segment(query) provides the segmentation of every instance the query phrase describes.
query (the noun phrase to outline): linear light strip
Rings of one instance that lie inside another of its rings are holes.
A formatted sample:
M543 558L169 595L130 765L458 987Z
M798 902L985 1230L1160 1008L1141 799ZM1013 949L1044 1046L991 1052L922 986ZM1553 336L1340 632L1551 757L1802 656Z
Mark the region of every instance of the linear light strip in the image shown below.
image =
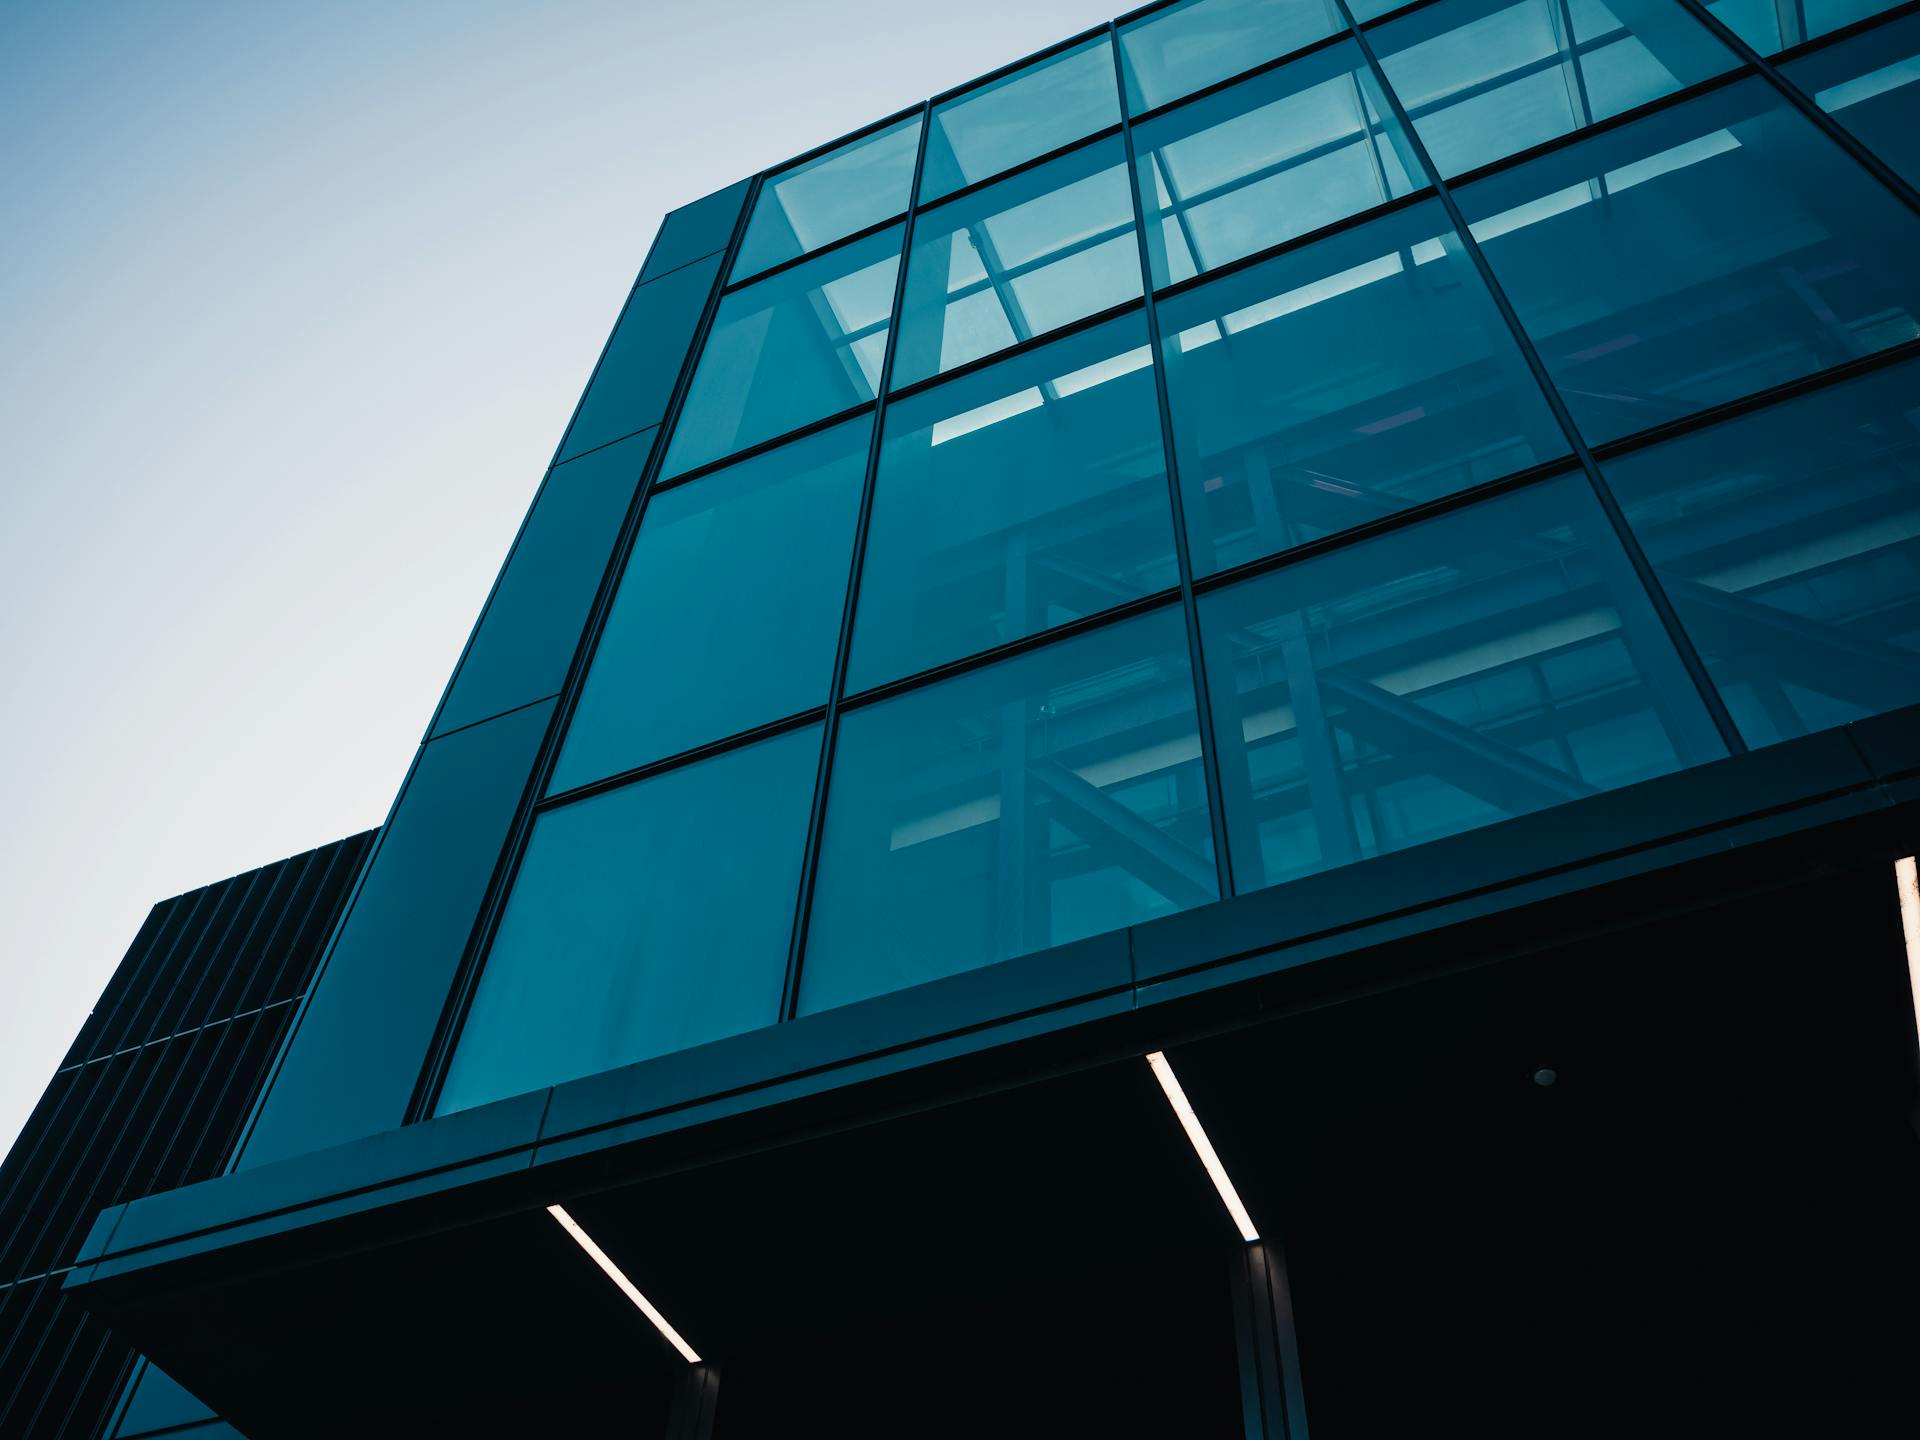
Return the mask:
M1250 1244L1258 1241L1259 1235L1235 1188L1225 1170L1164 1053L1155 1051L1145 1057L1244 1241Z
M656 1328L690 1364L699 1364L701 1358L561 1205L555 1204L546 1207L548 1212L628 1298L641 1310Z
M1913 855L1896 861L1895 870L1916 1026L1920 1026L1920 864Z

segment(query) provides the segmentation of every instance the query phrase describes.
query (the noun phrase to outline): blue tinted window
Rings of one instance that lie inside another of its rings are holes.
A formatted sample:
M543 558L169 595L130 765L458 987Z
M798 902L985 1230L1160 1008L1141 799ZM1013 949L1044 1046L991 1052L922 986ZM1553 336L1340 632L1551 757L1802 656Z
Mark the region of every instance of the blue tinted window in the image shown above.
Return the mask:
M1104 36L937 105L934 109L920 194L923 203L991 177L1019 163L1061 147L1120 121L1112 53Z
M1785 65L1783 72L1909 183L1920 185L1920 16L1915 14Z
M1249 580L1201 599L1201 618L1237 887L1248 890L1410 846L1661 774L1723 754L1717 734L1584 481L1569 479L1547 483Z
M1400 8L1411 0L1348 0L1348 7L1357 22L1363 24L1370 20Z
M1136 313L890 405L859 600L849 685L860 689L1077 618L1171 585L1177 581L1158 409L1145 321Z
M670 444L662 475L671 477L874 398L884 359L902 241L902 229L894 227L731 293L721 301Z
M916 223L902 313L902 334L893 376L896 387L926 378L1138 296L1143 289L1122 142L1116 136L920 215Z
M1154 284L1164 286L1364 210L1426 183L1355 44L1345 42L1186 105L1135 130L1135 153Z
M1216 880L1184 623L1176 605L845 714L836 753L801 987L801 1009L816 1011L1102 932L1216 899Z
M1270 0L1190 0L1121 26L1120 37L1129 109L1134 115L1170 102L1345 28L1330 0L1295 0L1279 5Z
M1918 336L1920 222L1761 81L1754 78L1460 189L1458 201L1588 440L1599 443Z
M1380 219L1161 302L1160 315L1177 457L1194 570L1206 573L1367 521L1565 453L1567 445L1517 347L1436 201Z
M649 503L553 776L552 791L566 790L822 704L827 698L844 603L871 424L861 418L659 493Z
M538 819L481 977L438 1106L442 1114L573 1079L776 1022L785 972L803 842L818 763L820 728L812 726L547 812Z
M809 252L904 211L908 205L919 139L920 117L916 115L767 179L763 184L732 272L735 281Z
M1736 57L1674 0L1444 0L1380 28L1371 38L1385 71L1439 171L1450 176L1568 132L1732 68Z
M1920 367L1910 364L1609 462L1605 471L1679 615L1748 743L1758 746L1920 701Z
M1797 4L1776 0L1708 0L1708 7L1715 17L1753 48L1764 56L1831 32L1862 19L1894 8L1900 0L1797 0Z

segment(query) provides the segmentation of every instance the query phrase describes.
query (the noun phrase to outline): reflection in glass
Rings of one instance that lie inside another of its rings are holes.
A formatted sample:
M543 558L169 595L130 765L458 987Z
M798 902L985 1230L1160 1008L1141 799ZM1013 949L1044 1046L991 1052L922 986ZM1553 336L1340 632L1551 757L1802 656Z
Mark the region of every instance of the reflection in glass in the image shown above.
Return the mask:
M662 475L669 478L869 400L876 395L886 348L903 229L894 227L732 292L721 301L674 431Z
M818 1011L1092 935L1213 900L1217 889L1185 626L1176 604L845 714L838 742L801 985L800 1009Z
M1767 55L1839 29L1854 22L1894 8L1901 0L1707 0L1707 7L1714 16L1760 54Z
M1588 440L1597 444L1920 336L1920 222L1756 77L1469 185L1456 192L1468 222Z
M1566 441L1468 256L1435 201L1377 220L1163 301L1159 307L1176 452L1194 572L1204 574L1365 522L1566 453Z
M1105 609L1177 583L1163 445L1145 319L1136 313L890 405L860 591L849 685L857 690Z
M1347 41L1182 107L1135 130L1135 150L1154 284L1162 287L1351 215L1427 183L1356 45Z
M1380 28L1371 38L1386 74L1441 174L1451 176L1577 129L1735 67L1735 56L1673 0L1444 0Z
M1724 751L1703 706L1584 481L1572 478L1546 483L1254 578L1201 598L1201 617L1236 885L1250 890L1443 837L1719 757Z
M916 223L901 319L902 333L892 380L896 388L923 379L1141 295L1141 276L1122 143L1116 136L922 214Z
M776 1022L784 979L801 855L819 757L820 727L812 726L547 812L538 819L466 1020L438 1108L444 1114L624 1065Z
M943 102L934 108L919 199L924 204L1120 122L1111 48L1103 36Z
M1909 364L1608 462L1604 471L1745 740L1756 747L1920 701L1920 366Z
M550 793L558 793L826 703L844 604L871 423L863 417L654 495L649 502L554 773Z
M1279 5L1267 0L1187 0L1119 27L1129 112L1137 115L1286 54L1345 27L1331 0L1293 0Z
M1783 73L1811 95L1818 104L1910 184L1920 185L1920 15L1912 15L1783 65Z
M730 276L734 282L809 252L907 210L919 137L920 117L915 115L765 180Z

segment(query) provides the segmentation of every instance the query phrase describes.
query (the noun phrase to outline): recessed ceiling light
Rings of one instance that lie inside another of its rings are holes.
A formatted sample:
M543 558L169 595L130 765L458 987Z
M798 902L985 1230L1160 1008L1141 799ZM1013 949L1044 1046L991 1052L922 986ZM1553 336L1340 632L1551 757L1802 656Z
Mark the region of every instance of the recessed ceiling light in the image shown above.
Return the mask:
M1147 1061L1241 1235L1250 1244L1258 1241L1259 1235L1164 1053L1155 1051L1146 1056Z

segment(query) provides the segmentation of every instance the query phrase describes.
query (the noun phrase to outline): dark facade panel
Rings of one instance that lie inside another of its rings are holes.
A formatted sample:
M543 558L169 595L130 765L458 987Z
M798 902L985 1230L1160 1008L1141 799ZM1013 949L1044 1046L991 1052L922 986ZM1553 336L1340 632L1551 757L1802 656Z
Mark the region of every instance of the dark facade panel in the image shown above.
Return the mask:
M696 260L721 252L727 247L751 181L743 180L666 215L639 278L642 285Z

